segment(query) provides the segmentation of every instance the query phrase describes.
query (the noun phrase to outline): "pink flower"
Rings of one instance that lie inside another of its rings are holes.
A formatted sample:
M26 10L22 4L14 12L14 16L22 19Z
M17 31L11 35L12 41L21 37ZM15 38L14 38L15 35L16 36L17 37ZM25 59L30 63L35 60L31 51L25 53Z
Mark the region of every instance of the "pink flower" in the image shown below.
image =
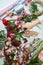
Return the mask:
M18 18L15 23L16 25L20 24L20 19Z
M25 3L25 6L29 5L28 4L27 0Z
M26 65L23 61L22 65Z
M39 54L39 56L38 57L41 62L43 62L43 49Z
M31 0L27 0L28 4Z
M16 60L19 61L20 61L19 57L17 55Z
M9 41L11 41L11 38L9 37L6 39Z
M14 33L10 33L10 37L13 38L15 37L15 34Z
M31 0L26 0L25 4L27 7L28 4Z

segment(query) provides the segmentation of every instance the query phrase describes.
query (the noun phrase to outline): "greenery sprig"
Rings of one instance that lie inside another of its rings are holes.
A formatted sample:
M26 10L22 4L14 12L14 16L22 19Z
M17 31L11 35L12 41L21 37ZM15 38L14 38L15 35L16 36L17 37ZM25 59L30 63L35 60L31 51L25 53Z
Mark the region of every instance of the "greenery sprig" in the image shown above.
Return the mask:
M36 4L33 2L31 4L31 12L34 13L38 11L39 11Z
M26 64L29 65L41 65L43 63L39 61L38 57L37 57L33 59L31 59L30 63Z
M2 31L1 29L0 34L0 50L3 50L1 49L5 46L5 42L7 37L3 29Z
M1 29L0 34L0 43L2 41L6 41L6 35L3 29L2 31Z

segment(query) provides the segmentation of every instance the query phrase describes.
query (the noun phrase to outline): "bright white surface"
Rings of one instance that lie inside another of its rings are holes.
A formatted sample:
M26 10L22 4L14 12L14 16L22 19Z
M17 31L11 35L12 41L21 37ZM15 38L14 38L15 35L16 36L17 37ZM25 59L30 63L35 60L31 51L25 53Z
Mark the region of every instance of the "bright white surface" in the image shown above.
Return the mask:
M7 7L9 4L10 2L10 4L17 1L18 0L0 0L0 11Z
M5 27L0 19L0 30L5 30L5 34L6 32L6 31Z
M42 15L37 18L42 22L43 22L43 15Z
M0 65L4 65L3 64L4 59L3 61L4 58L1 58L0 61Z

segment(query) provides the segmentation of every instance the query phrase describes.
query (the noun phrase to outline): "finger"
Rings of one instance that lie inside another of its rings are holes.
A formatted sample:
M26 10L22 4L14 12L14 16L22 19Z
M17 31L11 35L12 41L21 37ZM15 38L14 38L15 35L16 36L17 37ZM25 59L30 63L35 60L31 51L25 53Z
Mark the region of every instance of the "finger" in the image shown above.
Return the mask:
M22 28L30 28L28 27L32 24L30 23L26 22L28 23L22 24Z

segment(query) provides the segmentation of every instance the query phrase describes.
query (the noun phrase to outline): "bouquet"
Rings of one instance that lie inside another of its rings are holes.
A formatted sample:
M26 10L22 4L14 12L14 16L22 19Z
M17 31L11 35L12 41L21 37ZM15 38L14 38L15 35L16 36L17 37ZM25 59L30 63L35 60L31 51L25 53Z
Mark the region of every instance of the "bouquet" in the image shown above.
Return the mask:
M5 26L7 30L7 39L5 44L5 47L4 47L4 56L5 56L4 65L32 65L32 64L35 65L35 64L38 65L38 64L41 65L43 61L43 59L41 57L43 57L43 40L40 40L39 38L38 39L36 39L31 43L29 44L27 39L28 39L23 37L23 33L24 31L22 31L22 27L20 26L21 25L21 22L20 19L15 20L14 22L13 21L11 21L4 19L2 21ZM21 39L23 39L21 40ZM24 41L22 42L22 41ZM41 50L42 50L42 51ZM38 52L37 52L38 51ZM41 51L41 52L40 52Z

